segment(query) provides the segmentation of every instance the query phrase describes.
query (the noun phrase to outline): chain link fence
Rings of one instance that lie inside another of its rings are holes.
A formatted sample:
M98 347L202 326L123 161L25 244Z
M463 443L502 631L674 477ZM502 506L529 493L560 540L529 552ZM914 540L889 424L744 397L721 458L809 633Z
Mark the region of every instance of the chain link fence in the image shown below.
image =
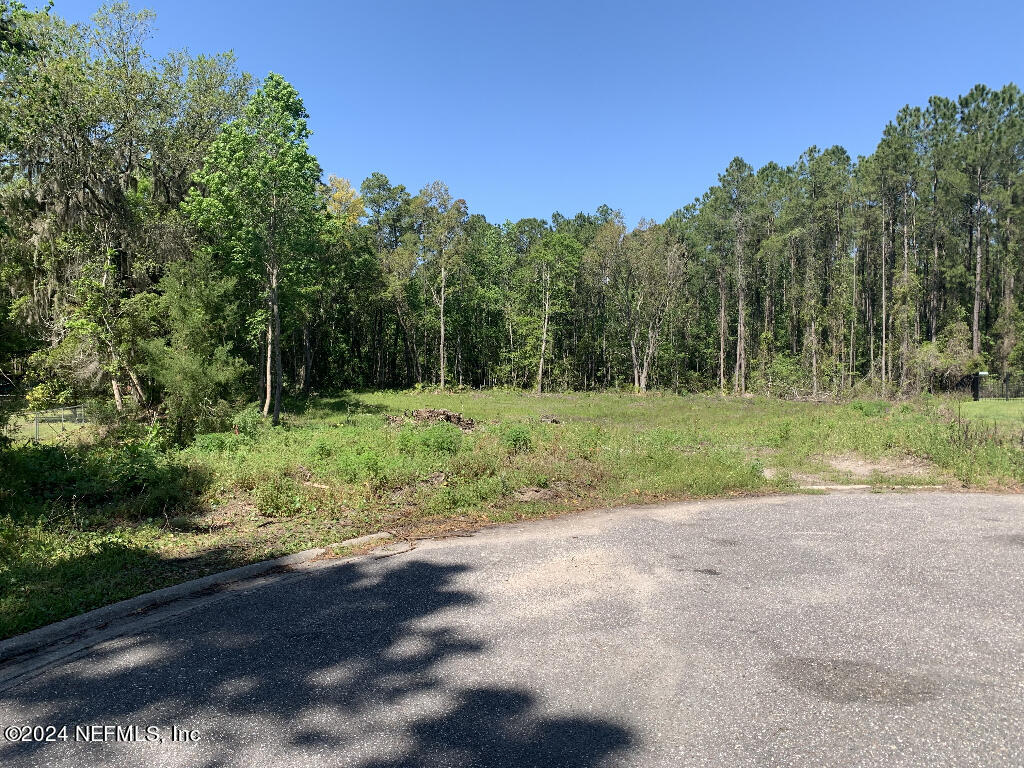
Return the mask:
M48 440L79 430L89 422L89 415L84 404L41 410L25 410L16 412L11 415L6 428L7 436L15 439Z

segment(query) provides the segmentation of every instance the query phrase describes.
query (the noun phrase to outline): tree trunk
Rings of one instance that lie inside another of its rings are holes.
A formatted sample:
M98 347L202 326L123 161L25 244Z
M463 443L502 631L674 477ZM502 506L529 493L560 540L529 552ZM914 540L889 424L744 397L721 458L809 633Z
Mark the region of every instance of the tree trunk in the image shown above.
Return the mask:
M737 323L736 361L734 371L734 393L745 394L746 364L745 292L745 284L743 268L743 235L742 218L738 223L735 244L737 291L738 308Z
M631 358L633 367L634 389L635 393L640 393L640 367L639 356L637 347L638 341L638 331L634 330L631 335L630 341L631 345Z
M796 250L791 238L789 242L790 266L790 287L789 296L790 312L789 316L790 338L790 351L794 358L797 354L798 343L797 342L798 332L796 290ZM788 299L784 293L783 299L784 305Z
M446 384L446 322L445 313L446 291L446 281L447 273L446 266L441 266L441 282L439 303L440 317L439 361L440 365L440 388L443 390Z
M146 404L147 400L145 396L145 393L138 377L132 368L126 365L125 369L131 379L133 387L133 396L137 404L141 406Z
M313 353L308 323L303 325L302 331L303 353L302 386L302 391L304 395L309 393L311 386L311 380L313 360Z
M909 270L909 242L907 222L907 213L906 196L904 196L903 209L903 305L902 311L903 315L901 347L901 390L905 391L908 383L910 348L910 324L911 304Z
M660 332L665 314L668 308L669 298L663 311L649 324L648 331L647 347L644 352L642 366L639 379L639 390L641 394L646 393L648 386L649 378Z
M264 418L270 416L270 409L272 398L273 382L272 367L274 342L272 311L268 316L268 320L266 340L266 353L264 379L265 383L265 392L264 403L262 411ZM273 303L268 300L268 304Z
M510 372L511 384L514 389L517 385L517 377L515 363L515 353L513 335L513 327L511 317L509 317L508 325L510 345Z
M976 251L975 264L975 276L972 332L972 350L975 355L979 355L981 350L980 329L981 288L982 276L982 255L981 222L980 175L979 171L979 187L978 210L975 223L975 247Z
M881 331L881 379L883 391L887 383L887 302L886 292L887 242L885 222L885 205L883 200L882 208L881 259L881 302L882 306Z
M271 278L272 291L271 295L272 299L273 342L274 354L274 372L275 376L274 387L274 399L272 425L277 426L280 421L280 411L283 377L281 346L281 331L278 286L278 270L275 264Z
M111 374L111 380L112 388L116 409L119 413L123 411L123 400L120 387L115 374Z
M719 315L719 384L721 393L725 395L725 376L724 372L725 358L726 311L725 303L726 299L725 290L725 282L724 273L720 270L718 275L719 285L720 310Z
M812 349L812 396L816 396L818 392L817 356L817 347L816 320L812 318L811 325Z
M266 385L266 366L262 363L266 360L265 351L265 339L261 337L258 341L257 347L256 364L257 375L256 388L254 394L254 398L257 402L261 402L265 399Z
M544 372L544 363L546 351L546 340L547 336L550 305L550 272L545 269L544 278L545 285L544 289L542 335L536 389L537 394L541 392Z

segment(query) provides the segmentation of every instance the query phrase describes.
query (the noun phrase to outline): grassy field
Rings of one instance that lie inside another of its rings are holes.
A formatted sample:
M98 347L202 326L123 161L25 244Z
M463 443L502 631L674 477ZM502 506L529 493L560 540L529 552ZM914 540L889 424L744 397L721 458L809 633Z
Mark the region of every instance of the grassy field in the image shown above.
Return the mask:
M603 394L538 395L498 391L457 393L393 392L362 393L292 404L281 428L269 429L254 415L239 420L237 431L201 436L186 450L164 451L153 439L121 443L35 445L7 452L0 488L0 638L110 602L218 570L385 529L406 537L436 535L494 523L604 505L791 491L827 484L865 484L877 488L940 485L957 488L1018 490L1024 482L1022 435L977 429L947 401L820 403L694 396ZM414 410L445 408L476 421L471 429L415 417Z
M79 409L53 409L34 412L21 411L11 418L7 426L7 435L15 440L36 439L45 442L59 442L62 438L82 430L87 424L84 413Z
M1024 430L1024 399L1005 400L995 399L984 399L977 401L967 401L960 404L960 413L965 418L981 422L992 423L1001 427L1019 430Z

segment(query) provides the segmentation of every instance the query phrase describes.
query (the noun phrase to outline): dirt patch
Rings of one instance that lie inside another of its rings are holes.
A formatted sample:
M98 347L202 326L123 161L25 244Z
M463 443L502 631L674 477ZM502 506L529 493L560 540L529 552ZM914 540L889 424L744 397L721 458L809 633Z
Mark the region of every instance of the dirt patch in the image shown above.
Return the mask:
M825 481L821 476L812 474L796 472L790 472L766 466L763 470L763 476L768 480L775 480L782 474L788 474L790 480L795 483L802 486L823 484Z
M445 472L437 471L424 478L421 482L424 484L435 487L444 484L447 480L447 476Z
M314 482L314 474L306 467L300 464L292 471L292 475L304 486L316 488L324 490L328 490L330 486L323 483Z
M527 487L518 490L513 493L512 498L516 501L525 502L534 501L549 500L557 498L558 492L552 488Z
M568 490L568 484L563 482L555 482L550 487L542 488L535 486L522 488L516 491L512 495L512 499L516 501L523 502L550 500L560 497L564 491Z
M867 459L851 454L825 459L829 466L836 470L848 473L857 478L867 478L874 474L896 475L918 477L932 474L935 470L935 466L929 462L915 457L885 457L877 459Z

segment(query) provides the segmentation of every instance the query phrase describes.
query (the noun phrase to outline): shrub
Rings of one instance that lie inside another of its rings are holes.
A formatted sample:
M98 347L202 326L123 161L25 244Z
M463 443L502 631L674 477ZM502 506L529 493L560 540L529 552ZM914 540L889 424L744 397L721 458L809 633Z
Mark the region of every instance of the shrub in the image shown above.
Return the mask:
M510 454L521 454L530 452L533 448L533 442L531 433L529 429L526 425L513 423L505 426L502 432L503 441Z
M263 415L257 404L252 404L237 413L232 419L232 427L237 433L252 439L256 437L267 428L266 420Z
M259 512L269 516L293 514L302 510L303 498L299 487L293 479L281 476L272 476L255 487L252 493L253 499Z
M332 446L322 441L318 441L311 446L309 450L309 456L315 460L324 460L334 456L334 450Z
M173 510L187 510L206 486L208 479L205 473L171 460L154 446L139 441L117 442L108 440L95 445L75 448L38 444L30 444L5 451L3 459L10 471L0 473L0 495L46 504L70 499L83 506L108 506L121 512L144 516L169 514Z
M809 371L799 357L779 352L772 357L770 363L756 367L751 375L750 390L756 392L783 397L795 397L810 389Z
M45 380L31 388L25 395L29 408L37 410L41 410L68 405L72 403L74 395L71 387L54 378Z
M766 435L764 439L764 443L767 447L780 448L787 444L792 439L792 432L793 424L790 419L784 419L774 425L770 424L766 425Z
M463 434L459 428L449 423L439 423L426 428L419 434L419 442L425 454L441 457L452 456L458 453L462 446Z
M198 435L192 445L193 449L199 452L210 453L232 453L238 450L248 443L248 439L241 434L225 433L210 433Z
M876 401L855 401L851 403L851 407L856 411L861 414L868 417L876 417L885 415L890 410L890 405L888 402L875 400Z

